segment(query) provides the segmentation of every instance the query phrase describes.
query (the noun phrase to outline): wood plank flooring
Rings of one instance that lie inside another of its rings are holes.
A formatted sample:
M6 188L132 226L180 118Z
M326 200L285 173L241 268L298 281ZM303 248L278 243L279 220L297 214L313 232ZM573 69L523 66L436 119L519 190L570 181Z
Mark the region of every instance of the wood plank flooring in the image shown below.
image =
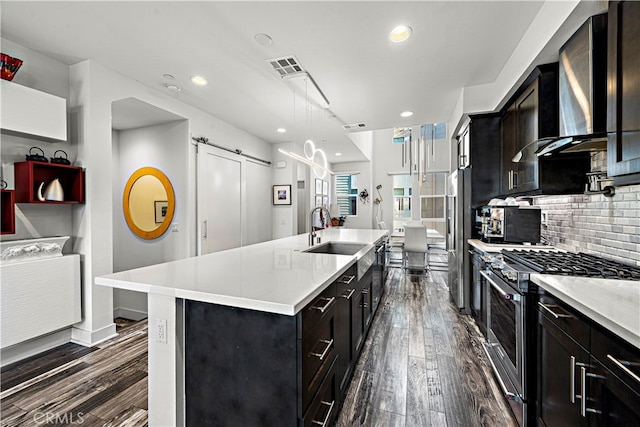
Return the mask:
M392 268L384 296L368 336L337 422L338 427L371 426L396 426L401 427L434 426L518 426L492 377L491 368L481 346L482 336L471 318L460 314L450 302L445 272L430 272L422 276L406 276L400 268Z
M147 321L129 322L117 319L118 336L95 347L89 348L70 343L1 369L0 426L72 425L95 426L147 426Z
M446 273L433 272L421 277L404 275L400 268L391 268L386 285L386 291L368 336L337 422L338 427L373 426L389 427L448 426L517 426L496 384L481 346L481 335L469 316L461 316L449 301ZM147 426L147 322L128 323L123 321L118 324L119 336L92 348L69 344L2 369L0 388L0 425L9 427L47 425L118 426Z

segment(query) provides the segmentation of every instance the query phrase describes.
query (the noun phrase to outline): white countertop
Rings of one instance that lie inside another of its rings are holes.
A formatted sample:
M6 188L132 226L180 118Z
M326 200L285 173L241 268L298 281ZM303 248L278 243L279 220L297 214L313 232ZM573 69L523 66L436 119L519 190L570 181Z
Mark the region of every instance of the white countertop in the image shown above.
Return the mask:
M320 293L362 255L364 251L352 256L306 253L301 251L308 249L308 234L294 236L186 259L116 273L95 278L95 284L142 292L167 295L192 300L288 315L294 315ZM334 241L372 244L389 234L387 230L330 229L317 232L323 243Z
M612 332L640 349L640 282L636 281L601 279L570 276L558 276L542 274L532 274L530 277L532 281L562 300L572 307Z
M468 239L468 243L473 246L484 252L499 252L503 249L554 249L554 246L545 245L537 244L539 245L523 244L509 244L487 243L482 241L478 239Z

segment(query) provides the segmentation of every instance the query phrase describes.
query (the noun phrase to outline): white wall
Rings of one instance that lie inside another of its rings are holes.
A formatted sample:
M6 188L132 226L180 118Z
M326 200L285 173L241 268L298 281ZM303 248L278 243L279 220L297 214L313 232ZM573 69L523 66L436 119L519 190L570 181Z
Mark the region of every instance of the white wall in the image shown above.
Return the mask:
M114 167L113 200L113 271L117 272L187 257L189 253L189 239L182 226L188 216L192 215L193 209L189 209L184 192L175 190L187 187L187 159L188 151L183 148L189 144L189 127L186 119L158 125L113 132ZM125 186L132 173L144 166L156 167L165 174L174 187L175 203L176 208L170 229L157 239L147 240L137 237L127 226L123 211L122 199ZM122 317L138 320L147 316L147 294L114 289L114 317Z
M377 228L373 223L373 211L375 195L375 186L372 181L372 162L350 162L348 163L333 164L333 172L337 174L342 172L357 173L358 193L366 189L370 196L368 202L362 203L359 196L357 202L357 216L348 216L345 221L344 226L348 228L361 229ZM335 200L335 185L332 184L332 200Z
M272 238L275 239L296 235L298 230L297 221L297 206L299 202L297 196L298 162L291 158L279 152L278 149L281 148L285 151L290 151L297 152L302 149L291 142L287 144L274 144L272 147L272 160L274 164L278 162L286 162L285 168L273 168L271 185L291 185L291 205L272 205L271 209L272 215ZM272 201L272 188L269 189L270 199Z
M185 118L189 120L189 132L193 137L205 136L212 142L242 151L267 160L271 160L271 145L208 114L182 103L177 95L173 95L150 88L114 72L101 65L91 61L85 61L71 67L71 106L76 113L77 119L79 156L87 170L87 203L84 209L77 212L74 230L79 237L76 251L85 254L86 263L84 273L85 286L83 294L86 317L80 327L83 332L78 334L80 342L95 342L104 328L108 328L112 321L112 289L94 285L93 277L113 272L113 179L112 150L111 105L114 101L132 97ZM180 248L174 256L178 257L195 255L196 247L195 188L195 146L182 138L174 142L178 161L184 163L171 179L176 193L187 207L184 211L178 207L180 226ZM260 219L259 228L270 227L271 217L269 209L264 209L265 213ZM270 192L269 182L263 182L262 191Z
M2 52L23 60L23 65L13 79L14 83L29 87L67 99L69 98L69 70L66 65L21 46L9 40L1 38ZM71 216L71 205L42 205L18 204L15 211L16 217L16 233L11 235L1 235L0 240L13 240L52 236L72 235ZM7 188L15 189L13 163L25 160L25 156L31 147L35 146L40 147L48 158L53 157L55 150L62 150L66 152L70 161L75 162L77 155L76 147L67 141L51 143L18 136L2 134L0 150L2 166L2 179L8 183ZM73 244L70 240L65 246L64 252L69 253ZM12 108L3 103L1 108Z

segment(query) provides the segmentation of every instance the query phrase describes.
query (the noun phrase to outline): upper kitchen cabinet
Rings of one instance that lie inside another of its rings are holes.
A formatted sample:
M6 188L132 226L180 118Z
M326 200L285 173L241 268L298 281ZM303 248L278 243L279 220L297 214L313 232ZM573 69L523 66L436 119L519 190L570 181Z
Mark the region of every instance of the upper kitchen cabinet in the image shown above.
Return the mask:
M470 187L472 207L484 205L492 198L499 194L499 170L495 166L496 162L500 155L500 114L486 114L470 116L469 126L459 136L459 167L464 168L468 166L471 172Z
M2 93L2 104L0 124L3 133L12 134L50 142L67 141L67 126L66 99L43 92L5 80L0 80Z
M536 152L539 146L538 139L557 137L559 130L558 63L540 65L533 71L505 108L502 115L500 132L501 138L501 166L500 187L502 195L531 194L557 194L579 192L583 191L587 173L590 169L589 153L582 153L558 156L553 158L539 157Z
M607 156L608 161L607 170L609 176L614 176L616 185L625 184L640 183L640 42L640 2L628 1L610 1L609 5L608 24L608 86L607 131L608 135Z

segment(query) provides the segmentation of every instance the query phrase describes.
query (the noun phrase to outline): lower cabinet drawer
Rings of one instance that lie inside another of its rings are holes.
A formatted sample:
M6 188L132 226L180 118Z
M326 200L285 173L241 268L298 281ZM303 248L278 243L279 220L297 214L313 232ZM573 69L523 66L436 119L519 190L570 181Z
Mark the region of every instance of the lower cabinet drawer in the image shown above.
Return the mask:
M298 318L301 323L299 326L299 338L305 335L322 319L329 316L329 313L335 305L336 299L336 284L335 282L330 285L298 314Z
M592 327L591 350L592 355L633 390L636 394L640 394L640 350L618 337L598 326Z
M332 312L330 317L325 317L307 334L303 338L301 347L302 349L302 397L303 409L307 407L312 398L317 391L332 362L337 356L335 337L335 317Z
M337 414L339 404L338 399L338 382L336 368L338 360L334 359L330 367L321 384L319 389L304 416L301 424L305 427L316 427L318 426L325 427L333 425Z

